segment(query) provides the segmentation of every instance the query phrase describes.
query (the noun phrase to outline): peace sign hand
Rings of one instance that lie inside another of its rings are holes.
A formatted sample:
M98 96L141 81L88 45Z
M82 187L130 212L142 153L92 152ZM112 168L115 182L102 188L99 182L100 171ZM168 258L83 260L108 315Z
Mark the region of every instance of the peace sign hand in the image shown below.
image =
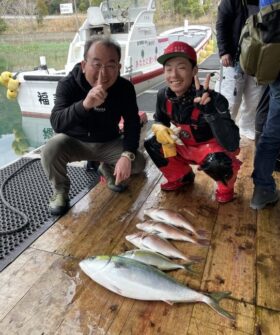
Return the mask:
M206 77L204 84L202 89L199 80L197 76L194 77L196 92L196 96L194 100L194 102L199 109L202 113L209 114L214 113L215 109L211 95L211 91L209 88L210 79L212 74L208 74Z
M203 105L207 104L211 100L210 96L209 85L211 76L212 75L208 74L205 79L204 86L203 84L203 89L201 89L201 85L199 79L197 75L194 77L196 92L196 97L194 100L194 102Z

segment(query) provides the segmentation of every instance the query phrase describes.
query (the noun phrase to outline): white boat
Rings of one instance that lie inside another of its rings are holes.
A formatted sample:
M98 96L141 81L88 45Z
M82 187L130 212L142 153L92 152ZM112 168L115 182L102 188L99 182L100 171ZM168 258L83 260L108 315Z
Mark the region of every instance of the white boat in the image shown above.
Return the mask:
M121 75L130 79L135 86L137 94L151 87L163 79L162 75L163 71L162 67L156 60L166 46L171 42L175 40L183 40L190 44L199 52L204 49L211 38L211 28L199 25L191 25L169 30L159 35L158 36L153 19L155 11L155 0L107 0L102 2L99 7L89 7L87 13L87 18L76 34L70 45L68 55L67 62L64 69L59 71L47 67L44 57L40 58L41 64L36 70L32 71L21 72L16 75L20 83L17 95L17 99L23 116L43 118L49 118L50 113L54 104L57 82L73 68L75 64L82 60L85 41L93 35L100 34L108 34L120 44L122 49L122 57L121 62L122 66Z

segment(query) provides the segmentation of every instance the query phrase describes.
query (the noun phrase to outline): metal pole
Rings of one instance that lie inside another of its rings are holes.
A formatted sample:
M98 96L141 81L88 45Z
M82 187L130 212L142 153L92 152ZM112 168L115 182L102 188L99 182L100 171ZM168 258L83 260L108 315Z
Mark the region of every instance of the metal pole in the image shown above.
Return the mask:
M74 9L75 17L77 32L79 29L80 25L77 15L77 9L76 0L73 0Z

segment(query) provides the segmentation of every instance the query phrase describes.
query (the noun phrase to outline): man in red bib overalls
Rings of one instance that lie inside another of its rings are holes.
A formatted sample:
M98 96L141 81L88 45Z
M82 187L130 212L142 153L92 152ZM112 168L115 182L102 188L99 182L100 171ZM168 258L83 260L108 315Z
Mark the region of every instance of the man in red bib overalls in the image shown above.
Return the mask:
M175 41L168 46L158 60L164 67L164 73L167 86L158 91L156 110L154 116L155 122L152 127L153 135L146 139L144 144L147 151L153 161L163 174L167 181L161 185L161 189L167 191L173 191L194 182L195 176L190 165L199 165L198 169L203 171L216 181L217 185L215 196L218 202L223 203L231 201L234 195L234 185L241 163L236 157L239 153L239 130L230 116L227 100L221 95L216 92L209 90L210 75L207 76L203 87L201 86L197 77L197 56L195 50L189 45L180 41Z

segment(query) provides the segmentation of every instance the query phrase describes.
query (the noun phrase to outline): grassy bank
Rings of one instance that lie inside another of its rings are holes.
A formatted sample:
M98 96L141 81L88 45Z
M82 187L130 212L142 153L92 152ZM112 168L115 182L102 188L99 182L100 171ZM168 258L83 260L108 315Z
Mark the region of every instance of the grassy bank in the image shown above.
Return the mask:
M69 42L63 41L45 42L41 42L35 41L33 42L18 43L16 44L2 43L0 50L0 72L7 70L12 72L16 71L25 70L31 70L35 67L39 65L39 56L45 56L47 61L48 67L58 69L63 69L67 59L67 55L69 46Z
M24 70L30 70L39 65L39 56L45 56L47 60L47 64L49 68L54 68L58 70L63 69L67 59L69 44L78 28L85 19L85 15L73 16L62 16L58 18L45 19L42 25L37 25L35 20L25 18L17 21L13 20L7 21L8 25L8 30L0 36L1 47L0 48L0 73L7 70L13 72ZM179 17L175 17L171 18L167 16L164 21L164 25L160 20L155 19L158 33L176 26L180 26L184 24L184 20ZM212 26L213 18L209 17L203 17L198 20L189 20L189 24L204 24Z
M79 16L66 16L55 19L45 19L41 25L37 24L35 19L25 18L18 20L7 20L8 30L0 36L1 45L0 50L0 73L6 70L11 71L30 70L39 65L39 57L45 55L48 67L58 69L63 69L67 59L69 44L72 40L78 28L85 19L85 15Z

